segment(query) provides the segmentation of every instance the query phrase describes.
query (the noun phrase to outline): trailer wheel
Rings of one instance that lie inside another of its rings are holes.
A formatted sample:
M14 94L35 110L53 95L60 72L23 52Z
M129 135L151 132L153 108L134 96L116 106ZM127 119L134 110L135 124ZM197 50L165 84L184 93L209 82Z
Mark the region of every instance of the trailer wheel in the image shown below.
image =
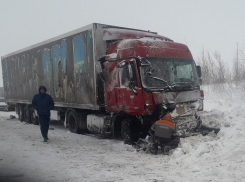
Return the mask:
M29 123L33 122L31 120L31 107L28 105L27 104L24 108L24 118L25 122Z
M135 142L137 142L139 138L139 126L140 128L138 121L135 120L135 121L129 118L125 118L127 119L123 119L121 125L121 135L123 140L125 144L135 144Z
M67 117L70 132L75 133L79 133L79 127L78 114L74 111L70 111L68 115L68 119Z
M25 116L24 111L24 107L21 105L19 105L19 119L22 123L25 119L24 114Z
M16 114L19 116L20 108L18 104L16 104L15 109Z
M32 107L30 113L32 114L30 115L32 124L36 125L40 125L39 124L38 116L37 116L35 111Z

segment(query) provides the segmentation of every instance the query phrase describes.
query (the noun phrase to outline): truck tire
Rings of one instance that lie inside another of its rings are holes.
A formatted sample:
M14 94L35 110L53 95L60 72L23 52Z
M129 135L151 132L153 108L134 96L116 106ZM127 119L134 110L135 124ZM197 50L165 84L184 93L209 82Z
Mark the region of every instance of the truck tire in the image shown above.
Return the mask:
M78 124L80 124L79 127L79 132L78 130L79 134L81 134L88 133L87 124L87 114L80 114L78 115L80 123Z
M7 107L7 111L15 111L15 107L11 105L8 105Z
M31 123L32 122L31 119L31 106L30 105L26 105L24 108L24 119L26 123Z
M121 136L125 144L128 144L133 145L138 141L139 137L139 126L138 122L133 120L134 119L128 118L126 118L122 120L121 127Z
M75 133L79 133L80 129L79 131L79 123L78 123L79 121L78 114L74 111L73 110L69 112L67 119L68 120L68 124L70 132Z
M22 123L25 119L24 107L21 105L19 105L19 119Z
M32 108L31 107L31 113L30 111L31 115L30 114L32 124L37 125L39 125L38 115L37 117L35 110Z
M15 109L16 114L19 116L19 112L20 108L18 104L16 104Z

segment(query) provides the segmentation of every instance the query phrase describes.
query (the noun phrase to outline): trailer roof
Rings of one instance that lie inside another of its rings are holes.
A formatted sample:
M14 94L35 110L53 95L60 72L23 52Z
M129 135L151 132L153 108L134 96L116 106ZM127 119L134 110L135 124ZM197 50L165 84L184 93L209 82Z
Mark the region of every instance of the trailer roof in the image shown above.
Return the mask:
M57 40L62 39L71 35L76 34L85 30L91 29L93 26L93 24L89 24L89 25L82 27L66 33L60 35L44 41L38 43L27 47L16 51L3 56L1 57L3 58L11 56L28 50L31 49L38 47Z
M95 23L93 23L88 25L74 30L60 35L47 40L41 42L27 47L16 51L3 56L1 57L4 58L20 53L28 50L31 49L44 45L48 43L62 39L67 37L81 32L86 30L91 29L95 26L100 26L103 28L108 28L108 29L112 28L117 29L121 29L122 31L118 30L117 31L123 32L123 31L123 29L128 31L124 31L126 34L130 32L131 33L134 31L142 32L143 34L141 35L147 35L162 38L167 40L172 41L172 40L166 37L158 35L157 34L156 32L147 31L143 30L130 28L124 27L122 27L110 25ZM129 31L130 29L132 31ZM106 40L106 38L103 39Z

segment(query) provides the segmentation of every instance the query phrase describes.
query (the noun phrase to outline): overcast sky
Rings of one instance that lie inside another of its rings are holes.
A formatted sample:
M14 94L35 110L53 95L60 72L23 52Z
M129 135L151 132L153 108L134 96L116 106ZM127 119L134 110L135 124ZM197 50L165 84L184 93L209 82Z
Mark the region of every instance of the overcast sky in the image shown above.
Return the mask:
M187 44L195 58L199 56L203 48L211 52L219 51L224 61L231 63L235 55L236 42L243 46L245 42L245 0L190 0L107 0L27 0L0 0L0 56L4 55L39 42L94 22L147 30L155 31L162 35L170 38L176 42ZM0 86L2 86L2 81L0 78Z

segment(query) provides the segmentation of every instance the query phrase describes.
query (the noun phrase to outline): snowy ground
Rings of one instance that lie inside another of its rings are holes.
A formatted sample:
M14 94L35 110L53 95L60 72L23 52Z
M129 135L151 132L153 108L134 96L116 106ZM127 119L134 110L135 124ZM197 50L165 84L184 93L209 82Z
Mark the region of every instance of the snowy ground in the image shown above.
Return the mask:
M178 147L171 156L157 155L155 156L141 152L137 153L133 147L128 145L124 145L122 141L111 139L100 139L99 137L91 135L81 135L73 134L59 125L52 125L53 130L49 130L50 143L43 143L40 134L39 127L29 124L21 123L17 119L7 120L11 113L7 112L0 112L0 181L28 181L50 181L54 182L67 181L75 182L80 181L84 182L89 181L93 182L120 181L138 181L158 182L181 181L185 182L198 181L225 181L229 182L234 181L245 181L245 109L244 98L242 98L243 92L239 90L233 90L234 94L230 94L229 90L220 88L215 88L215 92L210 90L210 88L205 88L205 110L202 114L202 118L204 122L214 126L221 126L221 131L217 136L213 135L205 136L195 136L183 139Z

